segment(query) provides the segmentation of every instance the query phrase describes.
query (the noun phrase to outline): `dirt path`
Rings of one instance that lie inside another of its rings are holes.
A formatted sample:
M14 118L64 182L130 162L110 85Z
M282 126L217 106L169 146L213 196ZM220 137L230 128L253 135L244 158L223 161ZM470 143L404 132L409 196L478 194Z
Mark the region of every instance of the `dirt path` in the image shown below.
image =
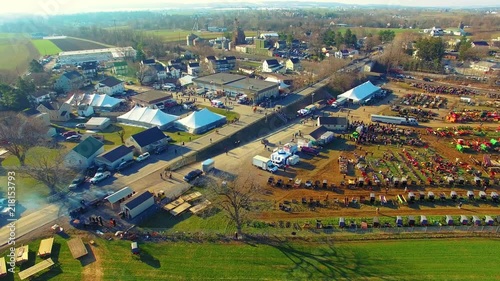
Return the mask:
M84 265L82 273L82 281L98 281L102 280L103 276L102 261L103 256L102 249L97 245L93 245L95 246L89 245L91 246L86 246L90 253L81 261Z

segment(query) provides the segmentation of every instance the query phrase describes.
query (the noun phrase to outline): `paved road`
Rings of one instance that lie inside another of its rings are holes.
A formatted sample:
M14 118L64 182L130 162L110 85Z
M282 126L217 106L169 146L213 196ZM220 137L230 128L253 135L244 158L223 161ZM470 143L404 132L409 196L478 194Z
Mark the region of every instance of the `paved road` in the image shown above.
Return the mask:
M138 164L135 172L113 175L113 179L106 180L97 186L86 188L83 192L70 194L65 202L50 204L42 209L20 218L16 223L16 237L20 237L51 222L67 214L67 210L73 205L78 205L80 198L92 199L120 189L125 186L129 186L136 192L147 190L155 192L163 190L167 196L177 196L190 187L182 181L183 174L199 164L189 166L174 173L172 180L163 180L159 175L169 164L179 160L183 157L201 149L227 136L234 134L249 124L265 117L265 111L254 113L250 106L236 104L237 110L240 114L240 120L235 124L229 124L219 129L219 134L214 133L208 134L188 143L171 147L168 152L160 156L152 155L148 161ZM232 150L226 155L220 155L215 158L219 168L227 171L234 170L240 165L241 161L228 161L235 158L240 159L248 159L253 156L258 148L262 149L258 142L242 146ZM279 105L287 105L305 96L309 96L315 91L329 83L331 78L327 78L281 101ZM276 140L285 142L290 135L302 127L293 126L306 126L291 122L286 128L281 128ZM5 226L0 229L0 246L7 243L10 230ZM361 67L365 62L362 61L351 66L351 70ZM209 105L209 101L202 101L198 98L198 104ZM106 189L100 187L106 185ZM137 88L136 90L145 90Z

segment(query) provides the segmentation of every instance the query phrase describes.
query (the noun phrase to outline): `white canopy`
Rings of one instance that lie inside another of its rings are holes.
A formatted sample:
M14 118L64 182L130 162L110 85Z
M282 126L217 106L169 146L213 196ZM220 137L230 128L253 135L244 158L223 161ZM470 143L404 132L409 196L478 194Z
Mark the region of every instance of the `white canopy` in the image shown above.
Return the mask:
M78 106L82 104L93 106L93 107L108 108L110 109L113 108L119 104L124 100L112 97L108 95L104 94L84 94L80 95L76 94L69 99L64 103L69 104L73 106Z
M185 75L187 76L184 76L180 78L179 77L179 82L181 85L182 86L188 85L193 83L192 79L196 77L194 77L190 75Z
M338 99L343 98L349 99L353 101L354 102L358 102L362 101L371 96L375 93L380 90L380 88L374 85L369 81L366 82L354 88L349 90L338 96Z
M174 115L167 114L158 109L154 109L143 107L136 106L133 109L117 118L118 121L123 123L149 128L157 126L161 129L166 128L173 124L173 122L179 118L178 116Z
M209 130L226 123L226 117L212 112L206 108L192 113L188 116L184 118L177 121L178 126L192 133L201 133Z

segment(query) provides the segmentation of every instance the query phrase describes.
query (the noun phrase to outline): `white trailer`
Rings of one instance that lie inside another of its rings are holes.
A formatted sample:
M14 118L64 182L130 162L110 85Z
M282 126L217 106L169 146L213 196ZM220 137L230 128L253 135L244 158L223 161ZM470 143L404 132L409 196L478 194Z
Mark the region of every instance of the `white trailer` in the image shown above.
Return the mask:
M403 125L409 125L418 126L418 122L415 118L403 117L388 116L382 115L371 115L371 121L373 122L377 122L390 124Z
M268 171L272 173L276 172L278 169L278 167L272 163L272 161L268 158L261 156L258 155L253 157L252 164L264 170Z

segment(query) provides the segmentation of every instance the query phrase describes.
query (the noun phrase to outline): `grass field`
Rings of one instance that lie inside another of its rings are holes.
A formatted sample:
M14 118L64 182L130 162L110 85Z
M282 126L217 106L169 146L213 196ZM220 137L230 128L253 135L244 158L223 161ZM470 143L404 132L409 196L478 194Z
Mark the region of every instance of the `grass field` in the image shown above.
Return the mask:
M28 64L32 59L38 59L39 55L38 51L32 43L30 39L21 35L19 36L15 36L11 34L0 34L0 72L12 75L17 76L23 73L27 70Z
M390 28L382 28L362 27L343 27L337 28L338 27L334 28L335 31L339 31L343 34L345 33L347 29L349 29L355 34L359 34L358 37L359 39L359 35L367 34L371 33L372 34L378 34L379 31L386 30L392 30L397 35L402 33L409 32L416 33L422 31L419 29L410 29Z
M264 244L240 243L188 243L184 242L139 244L141 255L137 256L130 254L130 241L108 241L94 238L96 245L90 248L95 260L83 267L81 262L71 257L66 241L60 237L56 237L52 257L59 266L40 275L37 280L82 280L83 271L91 272L92 280L210 280L214 279L253 280L448 280L498 280L500 270L497 265L497 254L500 249L500 243L492 239L466 239L460 240L446 239L406 240L367 242L295 243L275 240ZM23 269L35 263L34 253L39 245L39 241L30 243L30 261ZM102 272L102 278L98 278L97 271ZM19 280L17 274L13 280Z
M83 39L75 38L67 37L69 38L61 39L56 39L50 40L50 41L63 51L77 51L81 50L100 49L106 48L110 47L107 45L92 41Z
M31 40L33 44L41 55L55 55L59 54L62 50L51 41L49 40L39 39L35 39L37 40Z

